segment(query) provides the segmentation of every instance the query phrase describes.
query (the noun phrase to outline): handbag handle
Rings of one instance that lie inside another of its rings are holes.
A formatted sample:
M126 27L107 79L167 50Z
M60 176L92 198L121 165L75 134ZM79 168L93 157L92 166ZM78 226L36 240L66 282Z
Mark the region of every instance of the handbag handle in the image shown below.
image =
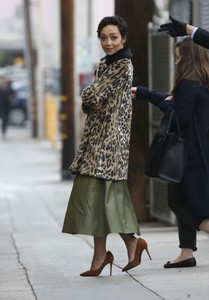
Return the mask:
M166 130L166 133L169 133L170 131L172 120L174 116L177 127L177 133L179 137L181 136L181 132L180 127L179 120L176 114L174 114L174 110L173 110L170 115L169 118Z

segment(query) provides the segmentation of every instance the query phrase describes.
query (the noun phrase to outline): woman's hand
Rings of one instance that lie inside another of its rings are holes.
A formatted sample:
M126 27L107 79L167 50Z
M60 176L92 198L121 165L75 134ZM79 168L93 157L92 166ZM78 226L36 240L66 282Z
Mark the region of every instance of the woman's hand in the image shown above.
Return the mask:
M102 110L100 109L104 106L101 104L97 104L99 105L96 105L93 107L92 108L93 111L97 111Z
M132 87L131 90L131 97L133 100L136 96L137 87Z
M165 98L165 100L170 101L174 100L173 99L173 96L169 96Z

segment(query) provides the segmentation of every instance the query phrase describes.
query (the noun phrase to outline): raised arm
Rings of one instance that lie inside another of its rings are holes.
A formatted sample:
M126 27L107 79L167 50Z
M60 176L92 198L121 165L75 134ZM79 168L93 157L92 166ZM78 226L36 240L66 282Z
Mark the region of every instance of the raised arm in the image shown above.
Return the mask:
M208 49L209 49L209 33L208 31L201 28L198 28L192 25L188 24L185 23L180 20L173 18L175 17L170 16L169 19L170 17L171 22L160 25L160 28L157 30L160 32L167 32L171 37L175 37L189 35L192 37L194 42Z
M151 103L156 106L160 106L158 105L163 101L169 96L168 93L164 93L153 90L148 89L147 87L137 86L138 87L133 87L131 88L132 98L136 98L137 99L146 101Z

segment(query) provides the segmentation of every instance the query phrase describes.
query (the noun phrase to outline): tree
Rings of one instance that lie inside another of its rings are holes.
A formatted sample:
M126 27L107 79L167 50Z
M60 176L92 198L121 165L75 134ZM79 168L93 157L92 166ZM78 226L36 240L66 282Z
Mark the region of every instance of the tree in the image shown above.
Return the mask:
M68 170L69 166L73 159L75 154L74 129L74 0L61 0L61 115L60 113L61 124L62 153L61 170L62 179L67 179L72 178Z
M138 220L145 221L149 219L149 212L147 200L148 198L148 181L144 175L145 161L148 148L148 107L147 103L137 102L137 100L133 100L133 109L132 126L130 152L130 159L128 179L128 184L134 208L136 212ZM152 21L154 5L154 0L115 0L115 13L123 17L128 24L129 28L128 44L132 50L134 56L132 60L134 67L134 84L138 84L148 86L148 50L147 46L148 40L148 22Z
M32 42L30 18L30 4L29 0L24 0L23 2L24 16L25 29L26 49L25 53L26 59L26 64L28 73L29 83L30 102L29 103L29 113L31 121L32 133L31 133L33 138L37 138L38 134L37 113L37 100L35 86L35 71L34 54Z

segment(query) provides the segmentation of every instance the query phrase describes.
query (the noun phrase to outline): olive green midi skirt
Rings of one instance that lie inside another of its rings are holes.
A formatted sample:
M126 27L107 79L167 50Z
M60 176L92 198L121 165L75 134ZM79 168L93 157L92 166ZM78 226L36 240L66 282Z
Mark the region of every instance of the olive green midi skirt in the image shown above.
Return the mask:
M125 233L140 234L139 225L132 204L126 181L110 181L93 177L81 175L78 175L75 179L65 216L62 232L72 234L79 234L90 235L100 237L108 235L110 233Z

